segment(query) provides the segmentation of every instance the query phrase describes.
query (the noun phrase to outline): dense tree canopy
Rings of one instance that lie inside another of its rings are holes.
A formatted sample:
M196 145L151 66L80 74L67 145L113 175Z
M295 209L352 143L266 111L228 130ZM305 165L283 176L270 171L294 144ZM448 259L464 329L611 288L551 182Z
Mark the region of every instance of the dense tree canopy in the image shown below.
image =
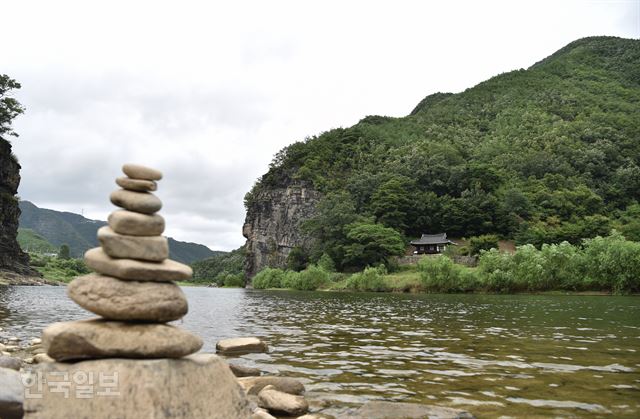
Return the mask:
M351 128L339 128L288 146L277 155L269 170L247 196L246 202L249 207L257 189L276 187L294 178L309 181L326 196L318 209L318 216L304 226L320 243L310 256L312 263L326 252L339 266L348 258L344 251L349 244L346 226L368 220L396 230L406 238L426 233L446 232L453 237L493 234L536 245L564 241L579 243L584 238L607 233L614 227L630 238L638 238L637 210L640 196L640 41L608 37L593 37L576 41L526 70L519 70L499 75L459 94L435 94L427 97L405 118L368 116Z

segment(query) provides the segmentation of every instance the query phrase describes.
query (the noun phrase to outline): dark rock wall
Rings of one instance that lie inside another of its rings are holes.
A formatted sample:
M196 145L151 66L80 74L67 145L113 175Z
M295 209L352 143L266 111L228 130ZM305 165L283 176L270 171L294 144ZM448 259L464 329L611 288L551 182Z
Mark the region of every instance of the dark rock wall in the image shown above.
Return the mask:
M11 144L5 140L0 138L0 269L2 269L30 275L37 274L28 267L29 256L21 250L16 240L20 210L18 204L17 191L20 181L20 166L16 159L11 152Z

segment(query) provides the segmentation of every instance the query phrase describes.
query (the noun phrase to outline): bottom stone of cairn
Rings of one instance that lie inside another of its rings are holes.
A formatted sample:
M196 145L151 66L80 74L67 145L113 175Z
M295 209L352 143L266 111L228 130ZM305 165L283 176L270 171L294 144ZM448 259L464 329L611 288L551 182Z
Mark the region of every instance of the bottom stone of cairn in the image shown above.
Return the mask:
M25 397L25 419L98 419L117 418L122 419L173 418L245 419L251 416L248 402L227 365L214 354L196 354L179 359L134 360L126 359L110 359L86 361L75 363L52 363L40 364L34 369L32 379L37 380L37 373L42 377L44 384L39 391L35 382L30 389L31 395L42 398Z

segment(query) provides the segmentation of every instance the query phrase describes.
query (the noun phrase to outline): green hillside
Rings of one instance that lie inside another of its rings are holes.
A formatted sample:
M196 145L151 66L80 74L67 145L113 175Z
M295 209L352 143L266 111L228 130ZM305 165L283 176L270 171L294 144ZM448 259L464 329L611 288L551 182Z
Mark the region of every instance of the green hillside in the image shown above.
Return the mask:
M71 256L75 258L81 258L86 250L98 246L97 229L108 224L104 221L88 219L78 214L41 208L28 201L20 201L21 214L19 221L21 230L27 229L49 242L57 249L63 244L68 244ZM189 264L212 256L217 253L200 244L178 241L169 237L170 258L183 263Z
M343 268L349 225L355 221L376 222L395 229L407 237L416 237L423 233L447 232L451 236L468 237L491 233L523 243L541 244L567 240L573 244L617 228L629 239L640 240L640 41L610 37L593 37L578 40L529 68L501 74L459 94L439 93L426 96L407 117L368 116L352 127L336 129L288 146L277 154L269 170L246 196L246 206L250 210L259 191L289 184L294 180L309 182L326 196L318 206L319 216L302 226L318 240L315 249L307 249L313 262L325 251Z
M23 228L19 228L17 238L19 244L22 250L26 252L31 252L47 254L57 254L60 249L52 244L43 237L30 229Z

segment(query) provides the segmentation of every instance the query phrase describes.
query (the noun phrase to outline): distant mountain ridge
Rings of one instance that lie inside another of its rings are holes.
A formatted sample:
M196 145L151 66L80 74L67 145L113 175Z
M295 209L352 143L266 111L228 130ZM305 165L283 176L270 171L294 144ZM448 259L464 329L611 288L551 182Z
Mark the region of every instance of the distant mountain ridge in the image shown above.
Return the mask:
M29 229L43 237L49 242L58 247L65 243L69 246L71 256L77 258L82 256L86 250L98 246L97 231L100 227L107 225L106 221L88 219L79 214L57 211L38 207L30 201L20 201L19 205L21 212L19 223L20 229ZM183 263L189 264L225 252L214 251L201 244L179 241L169 237L170 258Z

